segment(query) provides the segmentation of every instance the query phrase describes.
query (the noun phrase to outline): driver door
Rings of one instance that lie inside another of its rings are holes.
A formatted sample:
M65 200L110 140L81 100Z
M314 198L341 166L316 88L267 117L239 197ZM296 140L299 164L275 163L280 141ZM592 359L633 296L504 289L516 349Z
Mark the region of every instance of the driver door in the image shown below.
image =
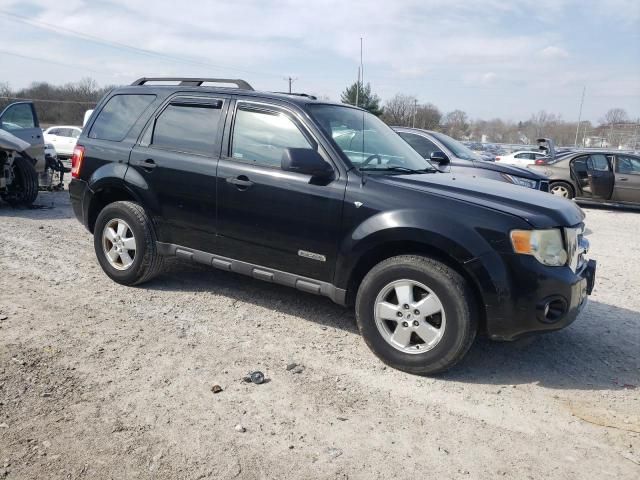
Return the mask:
M0 128L29 143L31 147L27 149L27 153L33 158L44 168L44 141L42 131L39 126L39 123L35 108L32 102L16 102L7 106L0 114Z

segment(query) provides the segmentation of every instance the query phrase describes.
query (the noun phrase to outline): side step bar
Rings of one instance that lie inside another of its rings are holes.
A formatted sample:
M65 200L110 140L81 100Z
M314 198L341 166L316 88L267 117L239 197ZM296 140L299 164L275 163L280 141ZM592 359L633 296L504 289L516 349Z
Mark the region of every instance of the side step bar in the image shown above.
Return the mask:
M291 287L305 292L328 297L333 301L341 305L346 305L346 290L338 288L332 284L253 264L169 243L157 242L158 252L162 255L176 257L193 262L211 266L215 268L245 275L261 280Z

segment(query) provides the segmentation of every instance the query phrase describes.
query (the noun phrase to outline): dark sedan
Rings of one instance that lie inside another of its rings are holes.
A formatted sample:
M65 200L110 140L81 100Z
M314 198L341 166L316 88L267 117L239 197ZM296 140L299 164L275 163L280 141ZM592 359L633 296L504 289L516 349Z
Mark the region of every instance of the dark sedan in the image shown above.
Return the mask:
M562 154L556 154L555 158L545 158L537 160L535 165L529 165L529 169L545 175L549 178L551 193L567 198L574 198L579 201L609 202L623 204L640 205L640 156L616 151L579 151Z
M518 185L547 192L549 185L547 179L543 174L530 170L513 166L484 161L475 153L460 142L442 133L419 129L403 127L394 127L395 131L424 158L429 159L434 163L439 165L441 171L449 172L454 174L491 179Z

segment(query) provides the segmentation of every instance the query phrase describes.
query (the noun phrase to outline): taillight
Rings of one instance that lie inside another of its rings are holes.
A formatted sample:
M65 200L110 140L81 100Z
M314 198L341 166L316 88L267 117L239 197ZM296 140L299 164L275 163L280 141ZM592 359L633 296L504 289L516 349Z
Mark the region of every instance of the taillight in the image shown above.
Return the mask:
M71 158L72 163L72 167L71 174L74 179L79 177L84 157L85 148L82 146L76 146L73 151L72 160Z
M499 161L501 160L501 156L496 156L495 159L495 161Z
M546 165L547 163L547 161L542 159L538 159L536 160L535 161L535 165Z

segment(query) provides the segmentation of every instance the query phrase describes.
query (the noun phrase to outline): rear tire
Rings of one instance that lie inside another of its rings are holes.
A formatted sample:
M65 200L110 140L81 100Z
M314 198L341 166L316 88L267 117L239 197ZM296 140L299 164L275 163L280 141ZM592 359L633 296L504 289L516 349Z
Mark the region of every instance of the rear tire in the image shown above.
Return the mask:
M16 156L12 164L14 179L12 184L7 187L7 192L2 195L3 200L13 206L23 205L28 206L32 204L37 199L39 185L38 180L38 176L34 166L29 159L23 156Z
M359 329L366 343L381 360L394 368L415 374L434 374L449 369L463 358L472 344L477 330L477 309L474 296L464 278L456 271L441 262L420 255L402 255L382 261L367 274L359 287L356 299L356 316Z
M162 272L164 260L157 250L157 241L154 227L150 217L139 204L128 201L119 201L107 205L99 214L94 227L94 248L99 262L103 270L112 280L124 285L135 285L144 283Z
M566 182L560 181L554 181L550 183L549 189L549 193L559 196L563 198L572 199L576 196L572 185Z

